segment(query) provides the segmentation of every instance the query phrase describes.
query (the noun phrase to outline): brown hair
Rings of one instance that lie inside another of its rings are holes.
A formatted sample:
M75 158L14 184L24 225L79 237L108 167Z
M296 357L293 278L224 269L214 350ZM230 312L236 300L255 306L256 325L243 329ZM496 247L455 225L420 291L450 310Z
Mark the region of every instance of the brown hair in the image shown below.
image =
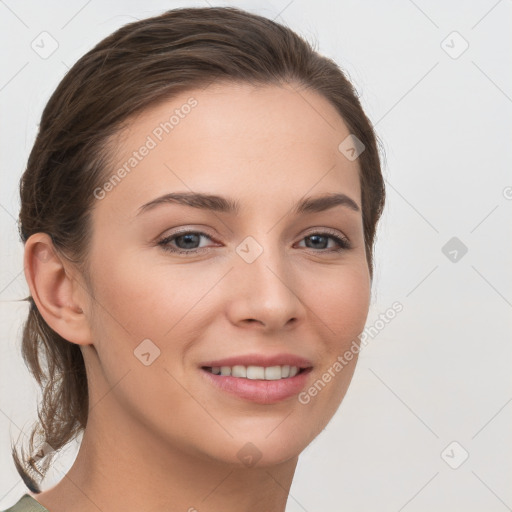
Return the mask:
M19 218L19 230L23 244L33 233L44 232L50 236L57 251L76 265L88 284L87 249L91 239L90 216L95 198L92 191L103 183L109 172L109 142L133 115L148 107L189 89L207 85L213 81L240 82L260 85L294 83L323 95L337 110L350 130L365 146L359 157L364 235L370 275L373 281L373 249L376 227L384 206L385 191L375 133L361 106L356 91L340 69L333 61L318 54L310 44L291 30L264 17L231 7L173 9L158 16L125 25L103 40L76 62L53 93L42 114L39 131L20 182L21 208ZM42 492L40 485L55 452L77 437L86 427L88 415L88 395L87 376L80 346L64 339L48 326L29 295L30 309L23 331L22 352L25 363L43 391L38 417L30 436L30 456L12 447L12 455L17 470L32 493ZM41 438L43 449L37 453L33 450L35 436Z

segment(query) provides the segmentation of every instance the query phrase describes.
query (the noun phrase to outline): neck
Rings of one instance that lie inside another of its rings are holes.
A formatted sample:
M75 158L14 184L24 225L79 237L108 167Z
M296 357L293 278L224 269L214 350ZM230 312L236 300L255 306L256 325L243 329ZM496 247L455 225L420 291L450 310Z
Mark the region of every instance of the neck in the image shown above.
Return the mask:
M90 413L78 455L72 467L57 485L46 491L32 496L51 512L99 512L127 510L157 510L198 512L205 509L211 512L254 512L264 510L270 512L284 512L298 457L267 467L246 467L241 464L232 464L209 458L205 454L187 452L156 435L148 433L143 424L125 421L110 410L107 422L96 414L94 408Z

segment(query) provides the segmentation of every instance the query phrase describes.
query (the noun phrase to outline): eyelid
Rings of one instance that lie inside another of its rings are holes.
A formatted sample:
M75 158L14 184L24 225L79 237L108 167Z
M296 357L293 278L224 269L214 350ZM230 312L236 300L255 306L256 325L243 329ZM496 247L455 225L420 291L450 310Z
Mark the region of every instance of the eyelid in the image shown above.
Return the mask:
M193 233L197 234L201 234L209 237L215 240L215 236L207 231L207 228L196 228L192 226L187 227L177 228L169 234L164 236L160 235L156 238L160 240L164 239L181 234ZM349 240L349 237L344 234L341 230L337 229L320 226L315 226L307 229L305 233L301 235L302 237L309 236L309 234L327 233Z
M306 237L304 236L309 236L309 234L326 233L345 238L348 240L348 237L341 231L337 229L325 227L317 226L318 227L308 228L308 230L301 236Z

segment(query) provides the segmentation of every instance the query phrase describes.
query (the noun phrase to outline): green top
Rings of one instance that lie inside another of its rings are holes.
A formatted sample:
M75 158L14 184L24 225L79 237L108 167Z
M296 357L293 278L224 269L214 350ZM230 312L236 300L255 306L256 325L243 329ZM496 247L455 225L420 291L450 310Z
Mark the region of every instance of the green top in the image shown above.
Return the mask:
M24 494L18 501L18 502L9 508L5 510L0 512L49 512L46 508L41 505L38 501L28 494Z

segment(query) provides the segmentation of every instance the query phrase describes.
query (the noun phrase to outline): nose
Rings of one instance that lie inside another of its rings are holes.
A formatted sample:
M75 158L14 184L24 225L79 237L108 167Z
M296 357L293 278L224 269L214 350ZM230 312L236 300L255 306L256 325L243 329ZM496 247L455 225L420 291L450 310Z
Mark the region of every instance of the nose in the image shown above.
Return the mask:
M261 329L265 331L277 331L297 325L304 317L306 309L299 295L299 279L294 273L293 269L285 260L286 256L277 249L269 250L265 248L260 256L250 264L241 258L236 262L230 278L235 285L230 286L231 295L227 313L230 320L234 325Z

